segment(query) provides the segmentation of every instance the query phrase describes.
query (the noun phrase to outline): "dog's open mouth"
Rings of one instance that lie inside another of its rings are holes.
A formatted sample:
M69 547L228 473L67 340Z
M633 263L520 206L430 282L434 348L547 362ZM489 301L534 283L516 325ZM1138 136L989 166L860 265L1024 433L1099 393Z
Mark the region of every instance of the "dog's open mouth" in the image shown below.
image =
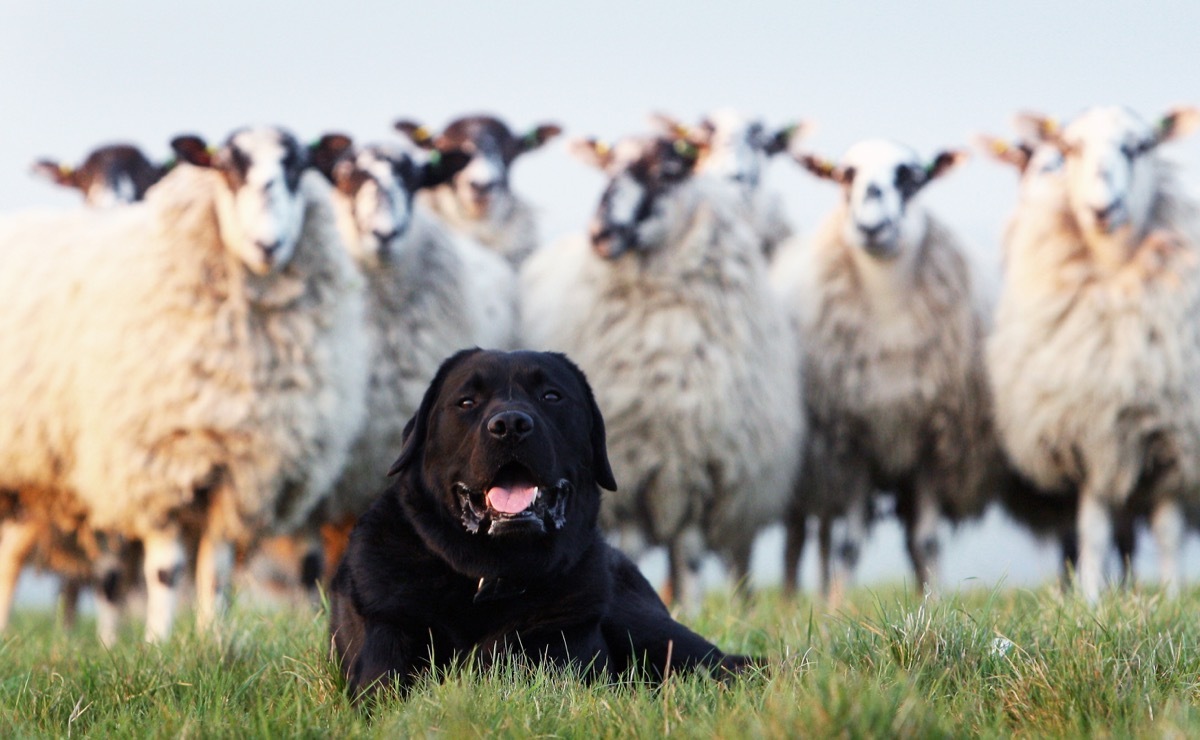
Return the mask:
M511 462L502 467L491 482L481 490L475 490L463 483L456 484L456 489L460 497L463 524L468 532L494 535L523 533L530 534L544 533L549 525L559 530L565 523L565 498L570 485L565 479L550 487L539 485L533 474L521 463Z

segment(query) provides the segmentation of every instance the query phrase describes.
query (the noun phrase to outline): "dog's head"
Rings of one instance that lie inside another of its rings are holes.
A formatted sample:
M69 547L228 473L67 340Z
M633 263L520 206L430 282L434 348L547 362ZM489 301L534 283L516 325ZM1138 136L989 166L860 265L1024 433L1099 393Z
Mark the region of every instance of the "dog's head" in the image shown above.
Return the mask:
M402 500L422 536L449 561L477 575L522 575L567 564L595 530L600 502L599 488L617 489L607 457L604 423L584 374L562 354L523 351L510 353L475 349L460 352L443 363L406 431L402 452L389 474L403 476Z

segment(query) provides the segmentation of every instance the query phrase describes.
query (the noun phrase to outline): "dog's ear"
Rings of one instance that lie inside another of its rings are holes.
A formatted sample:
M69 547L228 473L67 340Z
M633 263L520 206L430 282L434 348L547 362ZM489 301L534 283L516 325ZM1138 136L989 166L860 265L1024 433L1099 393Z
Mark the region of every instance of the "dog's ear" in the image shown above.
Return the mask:
M402 472L421 456L427 434L428 421L446 378L454 367L467 357L481 351L478 347L459 351L443 362L429 386L416 413L406 424L402 436L402 446L400 455L388 471L388 476L393 476Z
M607 454L606 431L602 415L594 397L592 389L583 372L568 358L564 355L559 355L570 369L574 373L585 392L592 419L590 434L590 442L593 455L592 468L596 483L603 488L610 491L617 491L617 486Z

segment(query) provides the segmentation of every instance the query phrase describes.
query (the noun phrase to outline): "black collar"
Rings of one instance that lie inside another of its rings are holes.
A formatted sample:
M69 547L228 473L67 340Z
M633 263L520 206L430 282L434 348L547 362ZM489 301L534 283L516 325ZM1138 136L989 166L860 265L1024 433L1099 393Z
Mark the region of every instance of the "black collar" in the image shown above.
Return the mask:
M490 578L484 577L479 580L477 589L472 602L476 604L500 600L518 596L525 593L526 588L510 579L500 578Z

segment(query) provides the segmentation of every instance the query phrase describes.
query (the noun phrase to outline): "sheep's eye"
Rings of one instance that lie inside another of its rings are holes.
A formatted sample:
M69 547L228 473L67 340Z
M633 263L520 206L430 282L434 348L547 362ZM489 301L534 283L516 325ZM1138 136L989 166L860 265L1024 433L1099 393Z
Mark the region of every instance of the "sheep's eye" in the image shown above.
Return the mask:
M1137 146L1129 144L1123 144L1120 148L1121 153L1127 161L1131 161L1136 157L1139 151Z
M476 407L476 401L472 398L466 397L459 400L456 405L461 409L466 410L470 410Z
M542 394L542 400L553 403L562 400L562 395L556 390L548 390Z

